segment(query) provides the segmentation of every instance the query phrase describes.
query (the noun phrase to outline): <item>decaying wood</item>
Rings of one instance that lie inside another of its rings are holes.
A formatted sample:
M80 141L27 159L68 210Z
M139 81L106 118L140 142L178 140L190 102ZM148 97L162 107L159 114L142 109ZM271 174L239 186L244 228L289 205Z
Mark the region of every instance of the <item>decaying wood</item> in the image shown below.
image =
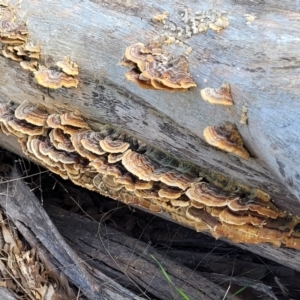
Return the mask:
M52 257L52 263L66 274L75 285L79 287L86 296L91 299L118 299L118 297L122 299L144 299L135 295L128 290L117 283L111 280L106 275L102 274L96 278L88 271L83 260L79 258L77 254L71 249L57 230L41 205L30 191L30 190L22 180L20 175L15 168L11 175L13 177L6 183L1 183L0 188L1 189L0 204L5 211L7 215L15 224L22 234L29 237L29 242L34 239L30 233L35 236L36 242L31 246L37 246L37 242L41 244L42 250L46 252L48 256ZM16 180L12 178L20 178ZM109 281L109 285L105 284Z
M219 33L209 31L204 35L200 34L186 41L186 45L194 48L188 58L191 73L200 88L220 86L224 80L230 82L234 104L229 108L215 106L201 100L198 88L185 93L172 93L144 90L125 80L125 69L116 65L128 45L139 41L146 43L162 32L162 26L151 21L153 15L168 10L172 12L172 16L176 22L180 12L186 8L192 10L211 9L214 3L207 1L196 5L187 1L184 5L167 1L161 6L143 2L99 1L65 1L61 3L24 0L17 11L19 19L27 20L31 39L41 42L44 63L50 66L67 54L80 66L80 83L77 89L48 90L39 86L28 73L22 71L16 62L0 57L0 102L13 101L19 103L24 99L41 103L51 111L63 111L78 108L96 130L98 123L109 123L122 128L132 135L203 168L219 172L232 179L269 192L274 202L283 209L300 214L299 199L300 177L297 170L300 160L297 150L300 143L298 128L299 122L296 103L299 92L299 69L297 29L300 25L295 3L289 0L284 6L272 1L265 2L255 1L250 4L242 2L220 3L217 8L228 12L230 26ZM204 128L228 120L237 124L247 147L253 158L245 161L216 150L205 143L202 134ZM269 255L278 256L280 261L284 255L296 256L296 252L284 249L276 249L266 246ZM239 125L243 105L248 109L248 125ZM248 26L243 16L250 12L258 17ZM265 249L265 245L251 246L254 252ZM5 146L6 139L2 139L0 143ZM176 47L175 52L180 53L180 49Z
M78 108L91 123L104 122L119 126L141 139L205 168L214 170L246 184L262 188L270 192L276 204L285 209L300 213L298 205L299 181L296 168L299 158L294 145L299 144L297 109L295 109L296 98L299 93L298 76L298 49L297 30L299 19L296 12L292 12L295 4L289 0L283 7L271 0L267 3L255 2L251 5L243 2L225 3L218 5L217 9L227 11L230 21L229 27L219 33L212 31L187 39L186 44L195 50L188 57L191 73L200 88L207 86L218 87L225 80L230 83L234 101L234 106L227 108L211 105L201 99L197 88L185 93L174 93L144 90L127 81L124 76L126 69L118 65L126 47L130 44L140 41L146 43L162 32L162 26L151 21L153 15L168 10L172 13L173 20L178 21L179 13L186 8L192 11L215 8L210 0L200 4L185 2L185 6L168 1L164 2L164 6L152 6L150 2L132 2L78 1L65 1L61 3L23 0L21 9L17 9L18 19L27 20L31 40L41 42L43 62L51 66L68 54L80 67L80 83L77 89L63 89L51 91L37 85L29 73L20 69L18 63L0 57L1 85L0 97L2 102L10 100L19 103L24 99L42 103L52 110L71 110ZM244 161L216 150L206 144L202 134L204 127L216 124L228 120L238 125L247 147L254 158L249 161ZM243 105L247 107L249 120L247 127L239 125ZM250 12L258 17L251 25L247 25L243 15ZM278 36L285 37L278 41ZM177 47L174 51L182 51Z
M226 291L197 274L193 274L192 278L188 279L189 269L173 262L157 252L150 246L129 237L125 237L112 228L101 226L97 223L55 207L48 207L47 211L57 227L58 231L37 199L24 182L15 168L11 179L1 185L0 205L4 208L7 214L27 240L38 248L39 253L53 257L50 262L66 274L74 284L81 288L85 295L90 299L145 299L132 293L113 280L121 277L121 282L131 285L141 294L146 291L162 299L172 299L174 291L168 288L168 283L156 263L150 256L151 254L161 261L169 274L176 287L181 287L194 299L222 299Z
M72 247L77 251L83 260L90 262L93 267L111 275L127 285L134 289L134 283L138 284L142 290L146 290L158 298L167 299L172 299L172 289L166 288L168 284L162 273L158 271L156 262L149 255L153 255L157 260L161 262L176 286L183 289L192 299L218 299L224 297L225 291L214 286L199 274L194 272L192 276L189 276L190 270L161 255L150 246L129 237L124 237L124 235L105 225L100 225L96 222L65 211L56 207L46 207L46 210L54 224Z

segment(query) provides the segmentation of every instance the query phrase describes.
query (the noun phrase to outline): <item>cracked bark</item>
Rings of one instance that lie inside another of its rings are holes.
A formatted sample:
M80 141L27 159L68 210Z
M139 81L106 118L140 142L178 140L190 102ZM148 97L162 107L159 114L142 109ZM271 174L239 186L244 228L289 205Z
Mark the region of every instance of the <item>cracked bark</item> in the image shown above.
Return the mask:
M90 1L68 0L58 3L54 1L38 1L22 0L22 9L17 9L18 20L27 20L31 39L41 43L44 64L50 66L68 54L80 67L80 83L78 89L62 89L51 91L37 85L30 74L20 69L19 64L0 56L0 102L12 101L19 103L24 99L42 104L52 111L66 111L79 109L95 130L99 123L108 123L119 127L138 138L199 166L205 170L212 170L237 181L269 192L276 205L283 209L300 215L299 199L300 195L299 152L300 139L299 126L300 62L299 55L300 41L297 37L300 24L299 5L294 1L286 1L283 5L274 0L262 1L223 1L215 8L227 11L230 21L230 26L219 34L211 31L204 35L200 34L184 42L194 50L188 57L191 73L197 82L199 88L220 86L223 81L228 81L231 85L234 103L230 108L215 106L201 100L198 88L182 94L143 90L124 79L125 69L117 65L127 46L136 42L146 43L162 31L162 26L151 22L152 15L168 10L171 14L171 19L178 20L179 12L186 8L193 10L205 10L214 7L213 0L201 3L173 1L167 0L160 4L138 0L134 1ZM252 158L247 162L208 146L204 141L202 133L207 125L216 125L228 120L237 124ZM300 271L298 252L282 248L276 249L268 245L239 245ZM0 144L20 154L20 148L8 137L1 135ZM249 125L240 125L242 106L248 107ZM258 16L251 25L247 25L243 16L248 13Z

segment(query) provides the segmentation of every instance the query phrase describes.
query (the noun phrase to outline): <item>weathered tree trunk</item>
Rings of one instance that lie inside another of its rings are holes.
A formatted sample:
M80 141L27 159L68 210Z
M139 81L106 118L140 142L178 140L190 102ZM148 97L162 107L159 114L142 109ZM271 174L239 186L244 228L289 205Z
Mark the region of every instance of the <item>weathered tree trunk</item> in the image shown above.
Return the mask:
M223 299L226 291L203 277L199 274L195 274L188 280L187 275L190 271L187 267L177 264L156 251L152 246L147 247L144 243L123 235L113 229L66 211L56 207L48 206L47 211L51 218L49 218L46 212L24 181L15 166L10 179L0 184L0 206L5 209L6 213L32 247L36 247L39 254L46 264L50 271L58 269L66 274L70 279L85 295L89 299L147 299L139 296L148 293L162 299L173 299L178 292L174 287L170 287L162 272L158 269L157 264L150 255L154 256L158 261L162 262L175 286L184 289L191 299L208 300ZM132 293L125 286L136 292ZM52 217L56 228L52 223Z
M24 99L45 105L51 111L63 112L78 109L95 130L100 123L108 123L121 128L137 138L199 166L204 170L211 170L251 187L260 188L270 193L275 204L283 209L300 215L300 176L298 170L300 163L299 151L300 139L299 102L297 98L300 93L299 76L299 48L298 29L300 25L299 5L293 1L286 1L283 5L274 0L264 1L221 1L216 8L213 1L199 2L187 1L183 3L166 0L163 4L141 1L62 1L37 1L23 0L21 9L17 9L18 19L27 21L31 40L41 43L43 63L50 67L67 54L80 66L79 87L74 89L49 90L38 85L30 74L20 68L19 64L0 56L0 102L12 101L20 104ZM179 23L180 14L185 8L196 11L214 8L227 11L230 22L229 27L219 33L210 30L205 34L199 34L185 41L184 50L174 47L174 53L180 54L189 46L194 49L188 57L191 74L200 88L220 86L223 81L230 82L234 103L230 108L212 105L202 100L197 87L185 93L144 90L125 79L124 74L127 70L118 64L127 46L137 42L147 43L163 31L163 25L151 22L151 17L166 10L170 12L170 19ZM203 130L206 126L219 124L229 120L238 126L252 158L246 161L217 150L204 141ZM274 253L268 252L264 254L286 264L286 257L294 257L293 266L298 269L299 261L294 250L276 249ZM243 106L248 108L249 125L239 124ZM256 15L257 19L247 26L244 15L250 13ZM242 246L259 253L265 246ZM10 148L7 136L0 139L0 145Z
M197 87L186 93L173 93L145 90L126 80L123 74L128 70L118 65L127 46L139 41L146 43L162 32L162 26L151 21L152 16L166 10L171 12L171 19L178 21L180 12L185 8L196 11L214 8L214 3L209 1L199 3L185 2L185 6L166 0L162 6L142 1L135 2L109 1L65 1L61 3L50 1L24 1L21 9L17 9L18 19L27 21L31 40L41 43L44 64L51 66L68 54L80 67L80 83L77 89L48 90L37 85L30 74L20 68L19 64L1 56L0 98L3 103L9 100L19 103L25 99L41 103L51 110L61 111L79 109L96 129L98 121L118 126L148 143L207 169L211 169L251 186L261 187L269 192L277 205L294 212L300 212L298 203L300 178L297 169L300 159L298 154L299 136L298 104L299 86L299 42L297 38L299 22L296 3L290 0L282 6L275 1L259 2L222 2L217 8L228 12L230 26L219 33L212 31L197 35L184 42L193 49L188 58L191 73L200 88L220 86L223 81L231 83L234 105L229 108L209 104L201 99ZM225 121L236 123L253 158L246 161L216 150L204 143L203 130L206 126L218 124ZM243 106L248 107L249 125L239 125ZM248 26L243 15L251 12L258 17ZM183 50L176 48L175 53Z

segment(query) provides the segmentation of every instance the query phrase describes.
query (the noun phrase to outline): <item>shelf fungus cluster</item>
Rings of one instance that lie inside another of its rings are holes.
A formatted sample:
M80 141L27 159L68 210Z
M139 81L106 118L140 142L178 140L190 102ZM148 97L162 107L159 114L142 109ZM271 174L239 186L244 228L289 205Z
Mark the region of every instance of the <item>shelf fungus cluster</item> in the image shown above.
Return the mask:
M250 159L250 154L244 147L242 138L236 126L230 122L226 122L225 124L219 127L209 126L205 128L203 133L206 140L209 144L227 152L231 153L244 159Z
M15 11L15 7L9 7L7 2L0 2L0 42L3 44L2 51L3 56L12 60L19 62L21 67L26 70L33 72L35 78L40 85L50 88L55 89L63 87L69 88L72 87L77 87L78 83L78 68L77 64L71 61L69 57L65 57L63 61L59 61L54 68L49 69L40 64L40 54L41 50L40 45L28 41L28 36L29 34L26 23L20 24L16 22Z
M127 47L123 58L121 62L121 65L132 68L125 75L127 79L134 82L143 88L148 89L175 91L185 91L189 88L197 86L195 82L188 71L188 64L185 58L182 56L175 58L171 58L169 54L163 52L162 47L160 42L154 42L146 47L143 43L137 43Z
M76 184L131 205L137 205L155 213L164 212L170 214L174 220L199 231L207 231L217 238L225 237L239 243L270 243L276 246L284 245L289 248L300 249L300 237L299 218L295 216L290 216L278 209L270 200L269 195L262 191L236 184L233 188L232 184L213 180L211 175L206 175L195 166L190 165L145 144L108 125L103 125L99 132L93 131L77 111L60 114L47 112L44 107L25 101L17 106L10 103L0 105L0 122L3 133L14 136L18 139L24 153L63 178L72 180Z

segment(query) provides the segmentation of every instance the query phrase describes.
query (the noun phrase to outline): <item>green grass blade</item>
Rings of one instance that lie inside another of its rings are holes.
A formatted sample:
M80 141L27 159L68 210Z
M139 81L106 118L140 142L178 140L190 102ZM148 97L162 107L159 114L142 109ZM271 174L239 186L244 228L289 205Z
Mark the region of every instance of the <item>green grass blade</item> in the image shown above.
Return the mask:
M181 296L184 300L190 300L190 299L186 293L182 290L180 288L176 288L176 289Z
M149 255L156 261L160 268L163 274L170 284L171 283L173 285L174 285L170 277L165 270L159 261L151 254Z
M157 263L160 269L164 276L170 284L174 287L184 300L190 300L190 299L185 292L181 289L176 287L174 283L172 281L170 277L164 268L158 260L151 254L150 255Z

